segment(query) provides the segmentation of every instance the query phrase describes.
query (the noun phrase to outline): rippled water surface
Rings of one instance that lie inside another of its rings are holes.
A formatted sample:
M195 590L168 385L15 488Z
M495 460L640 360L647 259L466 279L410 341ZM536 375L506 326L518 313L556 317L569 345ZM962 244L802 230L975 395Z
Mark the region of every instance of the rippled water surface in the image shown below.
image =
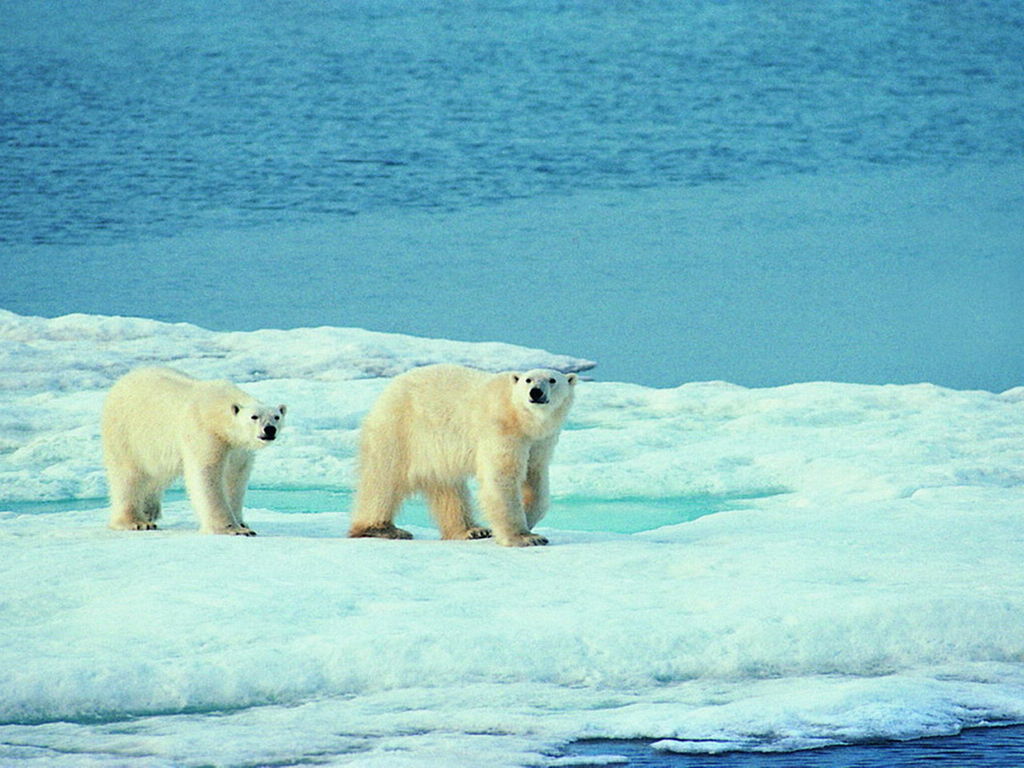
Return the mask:
M228 331L332 325L461 340L496 340L593 358L600 378L659 386L718 379L755 387L813 380L935 384L1001 391L1023 383L1024 165L1024 4L998 2L709 2L493 0L411 3L396 0L244 3L203 0L0 2L0 307L28 315L95 314L141 316Z
M1018 157L1024 141L1019 105L1024 97L1024 10L1019 4L978 2L814 3L599 1L368 2L267 3L84 0L72 3L2 3L5 20L0 32L0 242L71 244L176 234L184 228L263 225L321 214L352 214L394 206L445 210L543 194L764 178L784 174Z

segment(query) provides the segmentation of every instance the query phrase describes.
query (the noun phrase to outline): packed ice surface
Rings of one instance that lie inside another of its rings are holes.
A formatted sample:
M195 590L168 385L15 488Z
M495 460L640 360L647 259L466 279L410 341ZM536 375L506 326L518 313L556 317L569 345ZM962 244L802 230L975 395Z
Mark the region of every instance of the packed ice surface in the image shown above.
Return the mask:
M541 524L550 546L514 551L488 542L442 542L421 512L410 510L415 541L345 540L358 422L391 374L443 358L492 369L540 365L583 371L589 361L508 346L464 344L333 328L224 333L145 320L83 315L45 319L0 312L0 494L0 760L49 766L315 764L366 766L554 765L561 744L584 737L644 737L666 751L795 750L834 744L956 733L964 727L1024 721L1024 388L998 394L930 386L861 386L822 382L753 390L715 381L659 390L626 383L583 382L552 467L553 509ZM229 377L260 398L290 405L283 439L258 455L246 518L260 534L255 540L200 535L186 500L173 492L157 533L107 531L97 416L106 388L129 367L167 363L202 377ZM662 515L675 506L681 522L643 524L646 506ZM575 524L589 510L602 519Z

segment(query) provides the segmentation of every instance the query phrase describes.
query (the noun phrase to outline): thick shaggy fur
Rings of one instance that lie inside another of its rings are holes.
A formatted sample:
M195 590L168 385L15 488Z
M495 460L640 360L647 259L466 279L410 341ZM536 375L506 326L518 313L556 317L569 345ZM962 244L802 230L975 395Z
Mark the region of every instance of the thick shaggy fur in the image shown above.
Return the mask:
M102 441L109 482L112 511L110 528L126 530L155 530L163 493L171 482L183 474L187 491L203 532L255 535L242 519L243 500L253 463L254 453L276 438L283 423L285 405L270 409L227 381L199 381L171 369L154 367L135 370L115 383L105 401L102 419Z
M403 499L422 492L445 539L484 538L493 533L474 522L467 480L472 475L478 479L480 504L498 543L508 546L527 546L547 543L545 538L530 532L548 507L548 468L559 433L573 400L577 376L539 369L523 373L491 374L455 365L435 365L416 369L396 377L379 398L361 426L360 473L350 537L412 538L409 533L393 525Z

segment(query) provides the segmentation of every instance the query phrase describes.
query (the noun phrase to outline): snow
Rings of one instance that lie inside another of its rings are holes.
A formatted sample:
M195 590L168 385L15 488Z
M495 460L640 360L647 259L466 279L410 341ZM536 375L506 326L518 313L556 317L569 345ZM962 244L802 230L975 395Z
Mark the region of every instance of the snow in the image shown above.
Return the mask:
M549 547L512 551L488 542L441 542L420 509L409 511L414 542L345 539L358 423L391 374L442 358L492 369L540 365L586 371L591 361L502 345L459 343L334 328L218 333L187 325L89 314L46 319L0 312L0 399L0 761L36 760L38 765L155 766L293 763L364 766L559 765L559 746L579 737L645 738L667 752L778 751L955 733L969 726L1024 722L1024 532L1024 392L957 391L929 385L890 386L808 383L760 390L706 381L664 390L617 382L584 381L552 466L553 510L541 524ZM105 390L123 372L140 364L169 363L201 377L229 377L260 398L290 405L283 438L257 458L246 517L260 535L254 539L202 536L181 493L171 495L160 531L142 534L107 531L97 416ZM680 522L663 524L676 507Z

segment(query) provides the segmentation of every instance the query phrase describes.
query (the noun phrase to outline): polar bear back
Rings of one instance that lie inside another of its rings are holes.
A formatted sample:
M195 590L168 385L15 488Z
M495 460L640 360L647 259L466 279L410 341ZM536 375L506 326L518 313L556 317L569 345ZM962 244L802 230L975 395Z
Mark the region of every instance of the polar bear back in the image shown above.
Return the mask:
M396 377L380 397L364 421L361 436L364 450L386 451L392 454L388 458L403 468L408 488L417 488L473 473L480 433L479 424L494 411L495 375L454 365L436 365L415 369Z
M110 391L104 405L102 431L105 454L110 462L130 461L151 476L171 478L182 473L182 443L198 432L227 438L226 432L230 427L230 413L228 404L251 405L255 399L227 381L200 381L172 369L154 367L137 369L120 379Z

